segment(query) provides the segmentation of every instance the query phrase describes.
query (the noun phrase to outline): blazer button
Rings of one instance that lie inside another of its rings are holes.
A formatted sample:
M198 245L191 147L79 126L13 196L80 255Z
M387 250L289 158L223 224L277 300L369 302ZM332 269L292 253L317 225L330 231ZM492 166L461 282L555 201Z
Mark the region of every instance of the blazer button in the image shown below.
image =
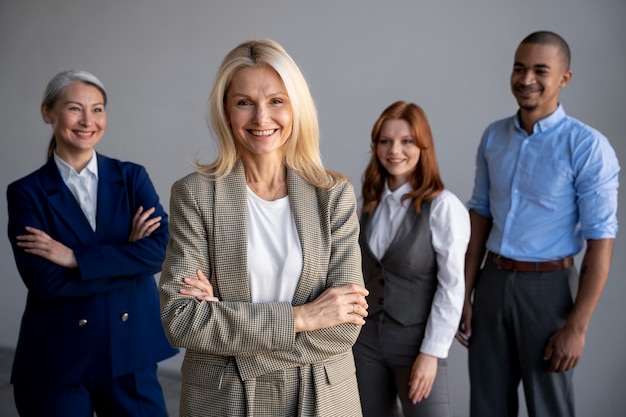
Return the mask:
M82 327L87 325L88 324L88 320L83 318L78 321L78 326Z
M379 281L379 283L382 287L383 286L385 285L385 281L382 277Z
M384 297L382 297L379 299L379 303L380 305L384 305L385 304L385 300Z
M130 315L126 312L124 313L120 316L120 320L124 322L126 322L128 320L129 316Z

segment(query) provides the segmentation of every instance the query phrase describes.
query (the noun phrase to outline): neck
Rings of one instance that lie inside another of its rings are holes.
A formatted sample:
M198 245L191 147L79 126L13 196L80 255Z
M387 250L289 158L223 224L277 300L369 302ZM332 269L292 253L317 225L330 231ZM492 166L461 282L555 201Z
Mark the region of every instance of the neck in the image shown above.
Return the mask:
M529 109L520 108L519 115L520 126L530 135L533 133L533 128L536 123L552 114L558 108L558 104L549 111L543 111L543 112L538 109L534 109L528 110Z
M392 191L392 192L396 190L408 181L408 179L401 178L397 178L390 175L387 179L387 185L390 191Z
M272 201L283 197L287 195L286 175L286 167L281 159L280 163L267 161L261 162L256 159L243 159L245 173L246 183L255 194L265 200Z
M88 152L83 153L79 154L75 154L63 152L56 149L56 154L64 161L73 168L78 174L84 169L91 159L93 153L92 149Z

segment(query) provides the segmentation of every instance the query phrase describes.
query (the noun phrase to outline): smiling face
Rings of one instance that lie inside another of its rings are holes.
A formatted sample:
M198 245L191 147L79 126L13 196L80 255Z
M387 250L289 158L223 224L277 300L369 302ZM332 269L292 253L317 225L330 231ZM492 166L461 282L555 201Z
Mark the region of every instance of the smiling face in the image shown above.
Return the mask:
M520 107L521 112L527 114L535 122L550 115L558 106L560 89L567 85L571 77L571 72L567 67L564 57L560 54L557 46L549 44L521 44L516 52L514 65L511 77L511 89Z
M45 122L52 126L57 145L56 152L62 159L74 166L74 161L83 161L90 158L96 145L102 137L106 126L107 119L105 109L104 98L99 89L91 85L77 81L69 85L58 98L50 109L42 104L42 116Z
M381 126L379 137L376 146L376 154L379 161L387 171L389 175L387 179L389 187L392 191L409 181L410 176L415 170L420 158L421 150L417 145L410 126L406 120L400 119L387 119Z
M259 67L244 67L237 70L232 79L226 94L225 113L235 139L242 150L242 156L255 158L260 156L275 155L282 159L283 153L283 146L291 135L293 118L289 97L281 79L275 70L266 66Z

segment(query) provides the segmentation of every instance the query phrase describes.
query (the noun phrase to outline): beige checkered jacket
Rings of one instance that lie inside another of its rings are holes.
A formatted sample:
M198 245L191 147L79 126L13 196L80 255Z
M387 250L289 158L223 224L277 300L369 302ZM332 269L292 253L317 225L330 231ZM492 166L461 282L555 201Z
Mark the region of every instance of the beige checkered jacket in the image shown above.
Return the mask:
M302 247L303 264L301 276L292 302L252 303L247 268L247 194L243 165L239 162L231 174L221 180L193 172L172 185L170 208L170 240L160 280L162 320L171 345L186 349L182 372L181 416L249 416L253 417L294 415L303 416L342 417L361 416L354 362L351 350L360 330L359 326L348 324L311 332L295 333L292 307L312 301L328 287L349 283L363 284L354 191L349 183L343 182L330 189L317 189L289 169L287 177L290 203ZM193 277L198 267L209 277L220 302L199 302L193 298L179 294L183 277ZM298 411L286 411L290 404Z

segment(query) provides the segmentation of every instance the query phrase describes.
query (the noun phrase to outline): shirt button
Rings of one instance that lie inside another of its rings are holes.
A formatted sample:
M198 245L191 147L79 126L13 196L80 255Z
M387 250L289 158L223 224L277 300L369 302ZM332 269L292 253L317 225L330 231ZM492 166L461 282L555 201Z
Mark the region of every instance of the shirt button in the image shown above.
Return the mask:
M129 316L130 315L126 312L124 313L120 316L120 320L124 322L128 320Z
M78 326L82 327L87 325L88 324L88 320L83 318L78 321Z

